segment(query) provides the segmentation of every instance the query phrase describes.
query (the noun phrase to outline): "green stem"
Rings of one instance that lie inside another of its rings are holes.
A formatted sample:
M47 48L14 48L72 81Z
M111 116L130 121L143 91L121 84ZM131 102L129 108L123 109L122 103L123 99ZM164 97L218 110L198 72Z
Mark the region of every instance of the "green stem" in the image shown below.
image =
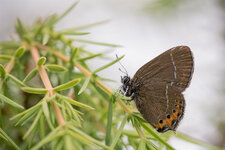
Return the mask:
M111 99L110 99L108 111L108 118L107 125L106 140L106 145L108 145L109 146L111 142L111 134L112 120L113 113L112 109L113 105L113 95Z

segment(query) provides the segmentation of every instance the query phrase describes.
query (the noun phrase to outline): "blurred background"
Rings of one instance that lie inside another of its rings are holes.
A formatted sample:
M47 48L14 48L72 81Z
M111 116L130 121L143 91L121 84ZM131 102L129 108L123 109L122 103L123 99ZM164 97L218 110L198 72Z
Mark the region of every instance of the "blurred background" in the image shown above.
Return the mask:
M122 45L124 47L112 49L99 46L87 47L97 52L107 51L111 50L108 56L115 60L115 54L121 55L125 54L127 56L121 61L131 77L133 76L138 69L147 62L166 50L175 46L182 45L187 45L192 49L195 60L195 69L191 85L184 93L186 101L186 108L185 115L177 130L201 140L221 147L225 147L225 49L225 0L128 0L81 0L74 10L55 27L59 30L66 28L88 24L104 20L111 20L107 23L87 30L93 34L85 36L84 39ZM22 20L24 24L31 25L39 17L44 18L55 13L61 13L71 5L75 1L67 0L41 0L37 1L33 0L24 0L16 1L0 0L0 41L9 40L14 34L14 28L17 16ZM117 64L112 67L99 73L101 76L114 79L116 83L105 83L113 89L117 89L120 85L120 76L124 74L118 70L121 66ZM168 142L178 149L202 150L204 148L173 138ZM95 60L95 62L89 62L93 69L100 67L107 62Z

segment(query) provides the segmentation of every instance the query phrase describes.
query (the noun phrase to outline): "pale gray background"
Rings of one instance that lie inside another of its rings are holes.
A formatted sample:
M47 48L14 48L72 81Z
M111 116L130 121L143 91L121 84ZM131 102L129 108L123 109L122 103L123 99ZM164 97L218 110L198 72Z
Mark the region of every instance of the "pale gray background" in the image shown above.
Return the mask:
M156 15L145 12L143 9L151 0L145 0L81 0L76 8L65 18L57 25L57 29L62 29L91 23L108 19L112 20L109 23L93 28L86 30L92 32L92 34L84 37L86 39L122 45L125 47L119 48L115 48L113 53L107 55L114 58L116 53L120 55L124 54L127 56L121 61L132 77L137 69L150 60L166 50L177 45L187 45L192 49L195 60L195 69L193 79L191 85L185 92L186 104L186 109L184 118L177 130L210 143L214 143L220 138L214 121L219 120L220 115L217 112L221 105L221 101L224 101L222 89L223 76L225 67L224 62L224 48L225 48L223 35L224 29L224 12L218 4L218 1L206 0L192 0L183 2L176 10L176 12L160 15ZM0 41L9 39L9 35L13 35L17 16L26 24L32 24L36 18L40 16L44 18L53 13L61 13L75 1L66 0L62 1L58 0L22 0L18 1L8 0L0 0ZM120 77L122 73L118 71L119 63L98 74L110 78L117 80L116 84L107 83L108 86L115 89L119 87ZM203 150L204 148L175 139L168 141L177 149ZM109 50L109 48L97 46L93 47L88 46L87 48L94 49L96 53L105 50ZM103 61L96 61L92 69L102 66Z

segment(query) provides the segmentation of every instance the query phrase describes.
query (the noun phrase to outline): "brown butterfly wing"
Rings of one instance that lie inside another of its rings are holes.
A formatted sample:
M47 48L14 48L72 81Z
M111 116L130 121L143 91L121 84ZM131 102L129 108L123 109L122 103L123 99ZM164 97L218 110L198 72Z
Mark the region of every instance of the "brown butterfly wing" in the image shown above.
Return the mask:
M185 46L177 46L166 51L141 67L136 73L133 78L133 82L139 83L144 81L147 82L150 80L155 79L166 82L177 87L180 91L184 91L188 86L191 80L193 72L193 65L194 67L193 57L192 53L189 47Z
M193 71L193 57L189 47L185 46L178 46L168 50L155 58L140 68L133 77L132 82L134 86L138 86L134 100L138 109L145 119L152 125L160 132L165 132L169 130L175 130L183 115L185 107L185 101L182 93L188 86L192 77Z
M165 82L157 81L158 80L153 80L149 83L145 82L140 86L138 94L135 98L134 100L137 108L142 115L145 119L148 122L160 132L165 132L169 130L175 130L183 115L185 107L185 103L184 98L182 94L179 89L176 88Z

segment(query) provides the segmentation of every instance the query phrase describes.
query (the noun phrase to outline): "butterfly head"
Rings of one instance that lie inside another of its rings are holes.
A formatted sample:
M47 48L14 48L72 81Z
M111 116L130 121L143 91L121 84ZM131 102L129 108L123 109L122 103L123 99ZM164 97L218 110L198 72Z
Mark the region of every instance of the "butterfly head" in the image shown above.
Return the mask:
M121 83L124 85L128 85L130 81L131 80L129 76L125 75L127 76L123 76L123 78L121 75Z
M132 84L131 78L127 75L122 77L121 76L121 81L123 85L122 86L121 91L123 95L131 98L132 100L135 96L135 89Z

